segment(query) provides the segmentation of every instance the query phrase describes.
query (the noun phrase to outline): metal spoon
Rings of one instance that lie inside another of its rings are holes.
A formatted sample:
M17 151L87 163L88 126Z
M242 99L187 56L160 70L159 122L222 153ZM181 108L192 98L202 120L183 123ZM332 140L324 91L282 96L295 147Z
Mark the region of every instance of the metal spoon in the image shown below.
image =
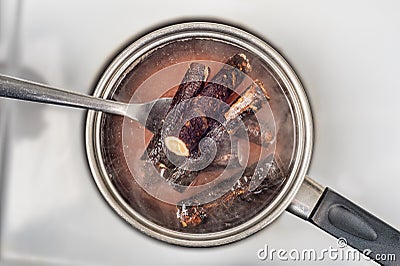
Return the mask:
M171 98L162 98L152 101L144 103L124 103L98 98L91 96L55 88L45 85L33 82L2 75L0 75L0 97L11 98L21 100L51 104L89 109L128 117L140 123L153 132L156 130L161 120L165 115L171 102Z

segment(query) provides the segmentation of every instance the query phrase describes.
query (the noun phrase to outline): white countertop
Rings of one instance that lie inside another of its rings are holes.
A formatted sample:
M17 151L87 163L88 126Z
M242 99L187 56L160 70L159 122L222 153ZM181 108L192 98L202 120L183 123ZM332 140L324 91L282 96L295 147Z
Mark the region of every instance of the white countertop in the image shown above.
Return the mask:
M400 80L399 76L400 48L400 3L393 1L258 1L207 1L127 1L62 1L40 0L23 2L22 7L17 64L10 64L9 55L16 1L4 0L0 2L0 65L14 65L3 71L12 75L44 81L52 85L89 94L101 68L116 49L134 36L150 28L172 20L199 18L224 20L249 29L269 41L287 58L301 78L310 99L315 121L315 148L309 175L320 183L331 187L394 226L400 228L399 188L400 184L400 102ZM6 159L5 173L1 177L0 262L5 265L262 265L268 262L258 260L256 252L267 244L271 248L320 250L336 246L336 239L287 212L271 225L249 238L234 244L217 248L199 249L180 248L151 239L128 226L112 211L99 194L88 168L84 146L84 111L12 101L1 101L0 113L7 109L8 148L2 156ZM375 265L371 262L344 262L325 260L323 265ZM309 265L308 260L294 265ZM275 259L274 264L286 263Z

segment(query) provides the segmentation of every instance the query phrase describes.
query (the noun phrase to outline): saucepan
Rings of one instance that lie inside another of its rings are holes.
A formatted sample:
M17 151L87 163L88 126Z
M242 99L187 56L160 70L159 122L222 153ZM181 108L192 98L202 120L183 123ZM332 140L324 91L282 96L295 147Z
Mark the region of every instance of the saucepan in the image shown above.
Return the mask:
M380 260L378 254L400 254L400 232L331 189L319 184L307 175L313 149L313 119L306 92L292 67L271 45L251 33L228 25L206 22L191 22L164 27L150 33L131 43L115 57L102 74L94 91L93 97L120 104L117 112L98 107L88 112L86 124L86 148L89 165L97 187L111 208L125 221L143 233L165 242L182 246L205 247L222 245L243 239L269 225L286 210L324 230L335 237L346 239L347 243L382 265L396 265L395 261ZM157 112L135 120L126 116L125 103L157 102L157 99L169 99ZM222 154L219 149L227 143L228 151ZM258 106L253 100L261 99Z

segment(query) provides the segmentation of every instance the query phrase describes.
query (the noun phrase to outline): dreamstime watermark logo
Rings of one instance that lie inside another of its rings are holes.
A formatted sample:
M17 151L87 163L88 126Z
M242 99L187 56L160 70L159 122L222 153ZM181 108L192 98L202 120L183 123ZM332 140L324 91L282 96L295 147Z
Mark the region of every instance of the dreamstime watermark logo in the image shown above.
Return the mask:
M396 254L391 253L381 254L375 254L369 249L364 249L362 253L352 248L348 247L347 240L344 238L339 238L337 242L337 247L330 246L327 248L318 251L314 249L301 249L303 250L295 249L288 250L284 249L277 249L271 248L267 245L257 251L257 256L259 260L266 261L273 261L277 260L284 261L322 261L326 260L339 261L358 261L365 260L369 261L373 259L377 261L396 261Z

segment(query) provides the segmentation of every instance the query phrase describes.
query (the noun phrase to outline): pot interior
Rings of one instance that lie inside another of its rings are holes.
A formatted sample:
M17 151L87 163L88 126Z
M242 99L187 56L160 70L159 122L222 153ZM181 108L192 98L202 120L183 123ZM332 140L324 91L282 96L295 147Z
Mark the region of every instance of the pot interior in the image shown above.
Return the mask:
M255 232L277 217L286 207L295 192L293 186L300 185L302 175L308 166L311 145L310 139L311 134L304 125L302 100L297 98L298 88L294 89L292 82L298 82L294 74L288 78L283 70L275 67L280 64L260 56L260 52L224 36L220 38L213 33L209 36L192 34L188 36L183 34L168 41L154 45L145 46L139 42L135 49L128 48L117 57L106 72L95 91L95 95L121 102L145 102L164 97L174 97L182 79L190 64L195 63L206 65L210 70L206 85L226 66L226 62L234 55L241 54L245 56L251 66L251 70L235 88L231 88L236 96L226 102L231 105L256 80L261 81L269 99L256 113L256 121L261 128L258 132L264 137L270 133L269 142L264 145L249 140L251 126L246 130L247 137L237 142L246 144L245 160L241 161L240 171L234 168L206 168L196 172L195 178L183 189L175 189L175 183L165 179L159 167L156 177L148 175L147 168L156 168L160 166L148 161L148 144L157 134L146 129L143 125L124 117L96 112L96 120L89 113L88 128L94 127L92 135L88 134L89 151L92 140L97 163L91 165L98 186L110 204L123 218L136 227L157 238L174 243L185 244L186 242L172 240L168 237L177 239L202 241L202 237L215 240L227 235L241 234L240 238L247 236L243 231L249 230ZM214 244L222 244L233 240L218 242ZM272 213L273 219L265 219ZM156 39L157 33L149 37ZM228 181L228 185L220 186ZM305 149L307 154L303 157Z

